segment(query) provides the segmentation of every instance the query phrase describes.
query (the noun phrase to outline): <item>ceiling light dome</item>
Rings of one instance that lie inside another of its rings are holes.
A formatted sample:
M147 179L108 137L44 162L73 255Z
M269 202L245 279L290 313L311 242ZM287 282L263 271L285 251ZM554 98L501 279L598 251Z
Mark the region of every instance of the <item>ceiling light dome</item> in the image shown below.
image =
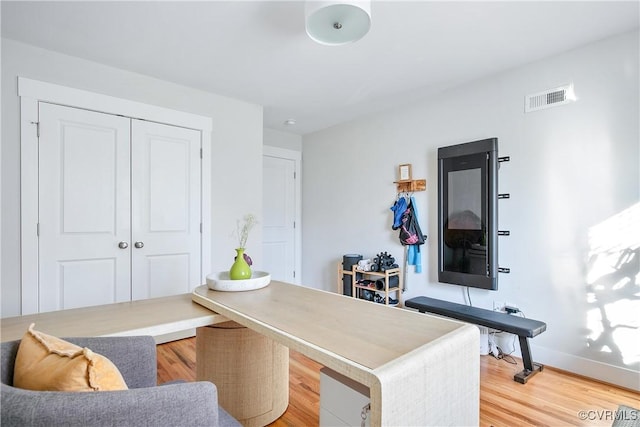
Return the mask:
M315 1L311 0L306 2L305 10L306 20L306 31L310 38L321 44L330 45L340 45L350 43L358 40L368 33L371 23L370 1Z

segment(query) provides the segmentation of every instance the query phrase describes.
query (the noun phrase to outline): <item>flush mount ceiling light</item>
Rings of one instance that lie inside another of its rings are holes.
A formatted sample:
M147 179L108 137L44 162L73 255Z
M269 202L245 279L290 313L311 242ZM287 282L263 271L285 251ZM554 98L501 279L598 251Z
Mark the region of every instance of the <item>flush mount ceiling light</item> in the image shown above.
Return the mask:
M305 10L306 20L306 31L310 38L321 44L328 45L342 45L356 41L363 37L369 30L371 24L370 1L315 1L311 0L306 2Z

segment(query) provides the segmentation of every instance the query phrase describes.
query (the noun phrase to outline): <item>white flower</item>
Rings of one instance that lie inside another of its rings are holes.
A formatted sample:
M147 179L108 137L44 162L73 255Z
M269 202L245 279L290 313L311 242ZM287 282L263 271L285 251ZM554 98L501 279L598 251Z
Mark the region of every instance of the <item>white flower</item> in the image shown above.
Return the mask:
M237 220L237 224L235 233L239 241L239 248L245 248L246 243L249 235L249 233L254 226L257 222L255 216L252 214L246 214L243 219L244 224L241 224L241 220Z

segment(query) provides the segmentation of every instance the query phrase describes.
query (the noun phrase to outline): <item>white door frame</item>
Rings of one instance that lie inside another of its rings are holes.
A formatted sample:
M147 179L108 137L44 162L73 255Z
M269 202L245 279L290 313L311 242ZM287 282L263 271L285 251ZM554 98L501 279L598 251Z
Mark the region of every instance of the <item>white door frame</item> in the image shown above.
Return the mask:
M46 102L105 113L118 115L193 129L201 132L202 152L202 167L201 208L202 228L201 251L201 282L204 283L206 272L210 271L211 255L211 147L212 118L86 91L49 83L18 77L18 94L20 98L21 194L21 315L38 313L38 237L37 233L38 211L38 102Z
M296 271L294 284L301 284L302 272L301 265L302 267L301 256L302 251L301 238L301 232L302 228L301 219L301 166L302 154L298 151L269 146L263 146L263 156L267 156L292 160L294 163L294 169L296 178L294 183L295 187L294 192L295 201L294 206L295 211L294 216L295 220L294 238L295 254L294 267Z

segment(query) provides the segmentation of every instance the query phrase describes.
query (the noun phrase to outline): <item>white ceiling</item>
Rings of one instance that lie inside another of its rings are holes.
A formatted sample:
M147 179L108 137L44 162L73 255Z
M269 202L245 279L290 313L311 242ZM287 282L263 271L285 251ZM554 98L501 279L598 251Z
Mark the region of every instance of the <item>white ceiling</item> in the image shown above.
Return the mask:
M639 1L587 1L503 1L495 2L372 1L372 29L362 40L349 45L329 47L314 43L304 32L304 1L209 1L189 2L145 1L139 2L55 1L35 2L2 0L2 36L34 45L219 94L264 105L264 126L300 134L312 132L367 114L411 102L444 89L527 63L639 27ZM297 120L296 126L286 126L282 123L291 117Z

